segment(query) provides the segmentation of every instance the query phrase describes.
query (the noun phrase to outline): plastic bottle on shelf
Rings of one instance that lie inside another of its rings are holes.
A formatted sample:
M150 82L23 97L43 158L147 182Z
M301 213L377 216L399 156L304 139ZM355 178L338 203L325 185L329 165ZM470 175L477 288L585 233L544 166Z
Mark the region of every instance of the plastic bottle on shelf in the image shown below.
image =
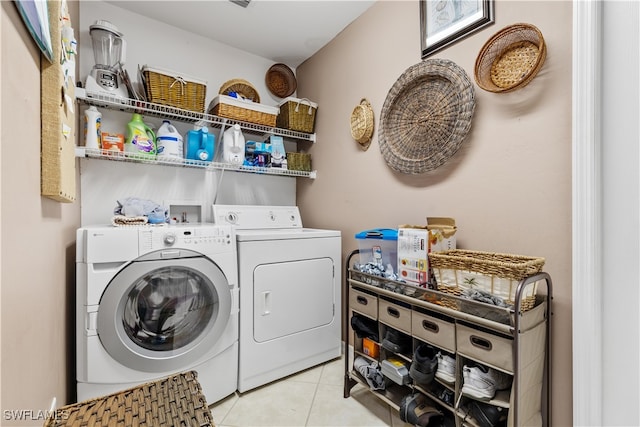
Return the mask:
M102 115L95 106L91 106L84 112L84 125L85 147L91 149L101 149L101 121Z
M154 158L156 157L156 136L152 129L144 123L140 114L134 113L131 120L127 125L125 148L125 153L135 154L139 156Z
M183 137L171 123L169 120L164 120L162 124L156 133L156 141L157 159L167 159L172 158L179 159L183 159Z

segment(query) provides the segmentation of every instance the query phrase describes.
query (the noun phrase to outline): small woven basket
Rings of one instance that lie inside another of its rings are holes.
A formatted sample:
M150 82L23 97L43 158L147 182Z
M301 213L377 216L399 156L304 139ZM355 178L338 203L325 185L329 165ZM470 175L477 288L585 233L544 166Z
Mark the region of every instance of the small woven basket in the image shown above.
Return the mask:
M352 112L350 120L351 132L353 139L357 141L360 145L365 146L370 142L374 132L374 113L368 100L362 99L359 105L356 106Z
M458 296L469 290L478 289L500 297L508 304L514 305L516 288L519 282L530 276L541 272L545 262L545 258L467 250L456 249L442 252L433 252L428 254L430 266L436 279L438 291ZM536 299L536 283L524 292L520 309L526 311L534 307Z
M256 103L260 103L260 96L257 90L251 83L246 80L242 79L233 79L224 83L220 88L218 94L229 95L230 92L234 92L240 95L246 99L251 100Z
M301 99L291 98L281 104L279 113L277 117L277 127L307 133L313 133L315 126L315 120L317 108L317 104L313 103L305 98Z
M278 63L271 66L265 75L265 82L268 89L275 96L282 98L288 97L294 93L297 87L297 81L294 73L286 64Z
M292 152L287 152L287 168L290 170L295 170L300 171L311 172L311 154Z
M479 87L487 91L496 93L512 91L526 86L538 73L542 67L546 57L546 45L542 34L538 28L530 24L518 23L513 25L506 27L495 34L488 40L482 48L475 62L475 80Z
M203 394L195 370L175 375L109 395L64 406L52 412L45 421L44 427L122 426L214 426L213 418Z
M142 70L145 81L145 90L147 98L149 102L197 112L204 112L206 93L206 83L192 79L178 73L170 71L150 68L145 66Z
M244 108L222 102L221 102L213 108L212 113L217 116L245 122L257 124L272 127L274 127L276 122L276 115L269 114L262 112L253 110L248 108Z

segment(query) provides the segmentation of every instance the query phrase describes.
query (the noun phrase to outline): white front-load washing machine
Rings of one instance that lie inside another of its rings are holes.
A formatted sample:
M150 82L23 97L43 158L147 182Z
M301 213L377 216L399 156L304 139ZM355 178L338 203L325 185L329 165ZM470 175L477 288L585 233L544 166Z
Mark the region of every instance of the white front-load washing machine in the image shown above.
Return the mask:
M186 370L196 370L207 402L211 404L237 391L238 329L238 294L236 241L232 226L197 225L115 227L97 226L80 228L77 232L76 346L77 350L77 397L79 401L115 392Z
M341 324L341 232L336 230L303 228L299 210L296 206L257 206L213 205L214 223L232 225L236 228L240 297L239 376L238 391L243 392L341 356L342 349Z

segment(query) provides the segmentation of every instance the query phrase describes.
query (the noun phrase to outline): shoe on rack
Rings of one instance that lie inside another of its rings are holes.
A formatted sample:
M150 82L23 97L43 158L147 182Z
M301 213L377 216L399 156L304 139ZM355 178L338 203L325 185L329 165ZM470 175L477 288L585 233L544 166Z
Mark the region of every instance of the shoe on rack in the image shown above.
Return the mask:
M415 350L409 372L410 377L417 383L426 385L432 382L436 372L437 364L436 356L437 352L435 348L427 344L421 344Z
M361 357L357 357L354 361L353 368L362 375L371 389L374 390L385 390L385 381L377 362L369 363L365 358Z
M441 380L449 384L455 384L455 365L456 363L455 358L446 353L440 352L436 355L437 359L437 364L436 377Z
M471 367L466 365L463 368L463 383L461 391L465 395L479 399L492 399L495 395L496 391L508 388L511 384L512 378L509 374L481 365Z
M419 393L403 396L401 403L399 413L401 420L418 427L431 427L442 426L444 419L444 417L442 412L430 404L430 401L423 395Z
M504 408L499 407L473 400L469 403L469 411L480 427L494 427L502 425L506 422L508 413Z
M368 338L379 343L378 326L376 321L363 316L361 316L354 314L351 318L351 326L354 331L359 338Z
M411 346L411 338L407 335L399 331L392 328L387 328L384 338L382 342L382 347L389 351L396 353L406 353Z

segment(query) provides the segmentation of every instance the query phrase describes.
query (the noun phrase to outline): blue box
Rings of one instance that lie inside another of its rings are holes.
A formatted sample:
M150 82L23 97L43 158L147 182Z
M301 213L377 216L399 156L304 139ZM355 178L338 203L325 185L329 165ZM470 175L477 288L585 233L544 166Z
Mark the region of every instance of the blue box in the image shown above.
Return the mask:
M371 262L382 264L385 268L390 264L395 272L397 272L397 249L398 229L378 228L380 229L374 229L362 231L356 234L355 237L358 242L360 253L360 263L364 264Z

